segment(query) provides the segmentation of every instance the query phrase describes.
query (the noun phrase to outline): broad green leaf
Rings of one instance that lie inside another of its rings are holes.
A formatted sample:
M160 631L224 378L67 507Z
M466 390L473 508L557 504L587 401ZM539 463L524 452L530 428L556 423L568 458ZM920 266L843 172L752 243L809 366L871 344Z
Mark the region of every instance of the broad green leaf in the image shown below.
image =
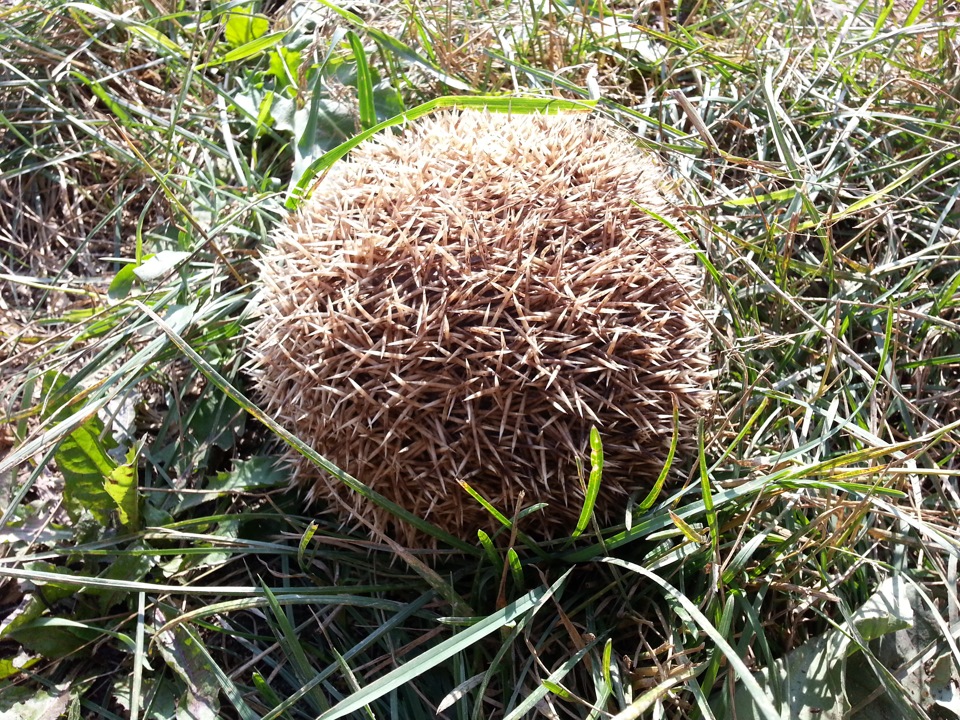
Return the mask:
M66 681L59 685L53 686L48 689L38 688L33 684L26 686L9 686L4 688L0 695L0 716L14 720L48 720L65 716L70 703L72 682Z
M186 684L187 690L181 703L181 707L185 707L190 717L196 720L218 720L220 707L219 688L215 681L209 656L204 652L201 641L186 628L185 624L172 629L163 631L156 636L156 645L167 664ZM158 610L158 622L162 625L165 619Z
M209 490L219 492L236 492L256 490L281 486L289 482L290 472L286 466L275 458L270 456L256 456L243 460L235 460L232 470L218 473L208 486Z
M103 423L94 415L76 429L61 442L54 455L54 460L64 479L64 506L75 521L84 510L88 510L99 523L107 524L115 507L114 501L105 488L105 483L117 465L107 452Z
M114 277L109 286L108 291L108 299L115 301L120 301L127 297L130 293L138 279L136 273L136 266L132 263L123 266Z
M923 604L902 578L895 576L887 579L863 606L849 615L847 622L807 642L752 676L763 692L761 696L738 688L733 695L737 717L754 717L760 702L775 700L774 688L778 685L784 688L783 720L817 720L847 717L851 708L846 687L852 683L865 687L878 685L877 678L848 677L848 659L862 649L859 641L869 642L885 635L914 627L917 615L924 610ZM895 690L891 686L878 703L870 706L875 718L882 705L887 710L878 714L881 720L895 717L899 720L920 717L909 706L899 689ZM913 643L922 646L928 640L918 640L916 632L905 632L894 644L906 656L896 658L889 667L908 666L920 650ZM919 677L924 692L929 689L917 667L913 672L913 678L903 678L904 683ZM868 676L872 672L866 664L865 672Z
M37 656L29 656L22 653L14 658L0 658L0 681L13 676L18 675L37 663L42 659ZM0 711L3 710L2 702L0 702Z
M282 45L274 50L270 55L268 75L272 75L277 78L278 82L277 88L281 89L296 81L301 61L301 55L300 51L290 49Z
M148 551L150 547L141 541L127 548L125 552L119 553L99 577L105 580L111 579L116 581L116 587L110 588L86 588L85 592L99 596L99 607L102 614L106 615L116 605L120 603L130 595L131 591L124 587L125 583L141 581L157 562L157 557L146 552L142 554L136 551Z
M42 586L42 594L38 593L29 594L21 605L4 620L3 626L0 630L0 638L5 638L30 625L42 617L51 605L73 595L78 589L77 585L65 584L58 584L54 579L46 582L33 581ZM41 561L25 563L25 570L44 573L50 576L65 575L72 577L73 573L53 564Z
M47 658L62 658L74 653L86 644L99 640L106 636L113 637L132 650L134 642L128 636L91 625L61 618L45 618L41 617L10 632L8 636L30 650Z
M142 264L134 269L134 273L141 281L148 282L160 280L171 272L191 255L187 252L165 250L158 253L147 256Z
M237 9L226 14L224 24L224 36L226 40L232 47L237 48L256 40L265 35L269 29L269 20L266 16L252 13L244 9Z
M143 699L149 698L149 706L142 708L144 713L139 716L145 720L169 720L182 717L177 712L183 690L177 678L169 674L163 674L159 677L145 677L137 701L138 707L142 707ZM130 717L129 712L131 705L130 700L132 685L129 677L119 675L114 683L112 690L113 699L128 713L122 717Z
M183 497L177 505L178 513L202 503L231 492L243 492L283 486L289 483L291 471L274 457L262 456L255 456L245 460L236 460L231 471L222 471L208 481L202 492L191 493Z
M230 548L231 543L240 537L240 528L242 521L242 515L227 515L221 517L219 522L211 529L207 530L206 535L219 541L209 543L212 548L211 553L194 555L189 560L189 564L197 568L215 566L228 562L235 555ZM198 547L203 548L208 543L198 543Z
M90 401L86 406L76 402L70 404L60 395L68 395L66 388L70 386L70 381L51 373L45 376L44 388L55 386L55 390L45 390L43 416L45 420L55 416L56 422L49 430L24 443L0 459L0 476L49 448L51 444L60 442L76 429L88 421L98 411L106 406L111 395L107 394ZM140 370L167 347L169 340L165 335L153 339L130 356L111 376L111 380L121 377L128 377L127 373ZM165 313L165 331L180 332L192 322L196 311L196 302L185 306L168 306ZM10 507L3 514L4 523L11 519ZM109 499L112 508L112 499L104 491L103 496ZM151 309L151 317L158 317ZM146 307L139 303L138 308Z
M238 436L242 434L247 415L238 404L216 388L207 388L194 404L187 416L187 432L198 444L214 446L224 450L229 450L234 447Z
M107 476L104 487L107 493L114 501L119 511L119 518L122 525L128 529L135 530L140 529L139 495L137 488L137 466L139 446L132 446L127 453L125 463L114 468Z
M264 35L233 49L217 59L198 67L198 69L229 63L238 62L261 54L270 48L278 44L285 36L286 32L276 32L269 35Z

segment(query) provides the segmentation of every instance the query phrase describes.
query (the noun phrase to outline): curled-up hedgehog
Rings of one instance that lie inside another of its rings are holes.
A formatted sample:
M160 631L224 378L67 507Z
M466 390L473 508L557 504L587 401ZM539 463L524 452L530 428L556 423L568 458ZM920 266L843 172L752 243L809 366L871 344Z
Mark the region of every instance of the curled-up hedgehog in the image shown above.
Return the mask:
M464 481L510 517L522 490L525 506L545 502L548 507L525 518L520 529L542 538L565 536L573 530L582 507L591 427L598 428L604 451L603 479L594 512L601 522L622 522L629 495L649 488L660 473L674 432L674 405L679 413L679 449L692 450L697 420L712 403L710 339L701 306L703 274L690 249L669 229L677 216L662 167L611 123L584 115L509 115L467 111L438 113L362 143L329 171L305 205L277 233L261 261L261 290L251 346L257 394L267 412L332 462L396 503L465 540L498 525L457 481ZM298 482L309 488L308 497L403 542L425 544L428 540L300 457L292 455Z

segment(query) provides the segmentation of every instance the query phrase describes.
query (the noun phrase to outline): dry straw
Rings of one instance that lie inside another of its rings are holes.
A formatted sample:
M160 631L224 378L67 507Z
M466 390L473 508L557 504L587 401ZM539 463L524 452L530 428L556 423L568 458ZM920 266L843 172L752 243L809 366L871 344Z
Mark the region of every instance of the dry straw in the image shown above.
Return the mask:
M523 490L525 506L543 501L550 506L528 517L520 528L543 538L570 533L576 522L584 496L578 461L586 464L589 431L599 428L606 462L595 514L603 521L621 521L629 494L649 487L660 471L672 436L674 397L679 408L681 448L690 448L697 417L709 408L711 371L708 334L698 304L703 276L690 251L655 215L678 218L664 192L665 176L654 160L608 123L581 116L511 116L481 112L443 112L417 122L398 135L383 134L362 144L330 171L301 212L275 235L275 246L262 257L262 290L252 346L257 390L268 412L327 458L400 505L463 538L476 537L476 528L496 528L488 513L457 483L464 480L510 517ZM314 499L410 544L426 540L303 460L296 460L298 477Z

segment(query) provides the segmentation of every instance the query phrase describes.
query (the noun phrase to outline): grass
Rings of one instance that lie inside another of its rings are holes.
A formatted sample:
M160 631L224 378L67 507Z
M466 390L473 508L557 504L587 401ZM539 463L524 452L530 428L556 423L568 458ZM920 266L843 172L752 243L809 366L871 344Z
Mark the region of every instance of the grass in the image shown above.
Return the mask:
M668 5L489 3L269 6L42 0L0 6L0 414L0 525L0 709L15 716L285 718L442 717L733 717L799 716L776 663L840 625L901 717L937 716L907 667L883 669L883 647L854 614L889 577L916 587L915 605L932 607L933 644L916 650L922 661L960 674L957 646L958 440L960 72L956 9L942 2L830 5L798 1L680 4L681 23ZM597 530L583 519L576 541L540 545L494 539L431 553L376 544L305 508L272 458L282 432L249 401L242 348L257 277L251 260L304 189L360 135L451 96L523 110L562 98L616 118L669 165L691 207L684 234L698 251L714 298L721 417L703 429L700 457L679 457L658 498L638 497L625 526ZM829 695L822 675L821 717L838 717L849 701ZM906 608L885 615L890 631Z

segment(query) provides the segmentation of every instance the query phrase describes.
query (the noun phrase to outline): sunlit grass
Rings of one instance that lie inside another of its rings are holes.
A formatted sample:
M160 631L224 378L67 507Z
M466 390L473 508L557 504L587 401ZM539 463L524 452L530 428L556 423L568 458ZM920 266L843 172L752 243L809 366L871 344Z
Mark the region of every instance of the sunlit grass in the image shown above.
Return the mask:
M681 25L662 3L633 7L557 3L217 6L45 2L0 9L0 413L0 487L4 552L0 564L0 707L74 708L83 717L173 717L178 704L203 717L284 718L352 716L445 717L729 717L734 687L754 699L758 718L786 698L742 679L846 620L890 576L915 582L944 615L934 622L942 656L960 668L956 639L958 531L958 196L958 71L956 15L947 5L691 4ZM558 101L587 108L619 121L668 165L690 208L684 233L708 273L718 365L719 418L703 428L701 457L677 457L653 503L642 488L620 526L596 532L584 516L578 539L538 545L507 532L466 545L448 539L434 552L375 543L285 491L289 471L271 461L285 435L249 401L242 348L257 282L252 260L284 213L356 137L457 96L521 111ZM904 717L931 711L903 676L885 676L869 652L864 655Z

